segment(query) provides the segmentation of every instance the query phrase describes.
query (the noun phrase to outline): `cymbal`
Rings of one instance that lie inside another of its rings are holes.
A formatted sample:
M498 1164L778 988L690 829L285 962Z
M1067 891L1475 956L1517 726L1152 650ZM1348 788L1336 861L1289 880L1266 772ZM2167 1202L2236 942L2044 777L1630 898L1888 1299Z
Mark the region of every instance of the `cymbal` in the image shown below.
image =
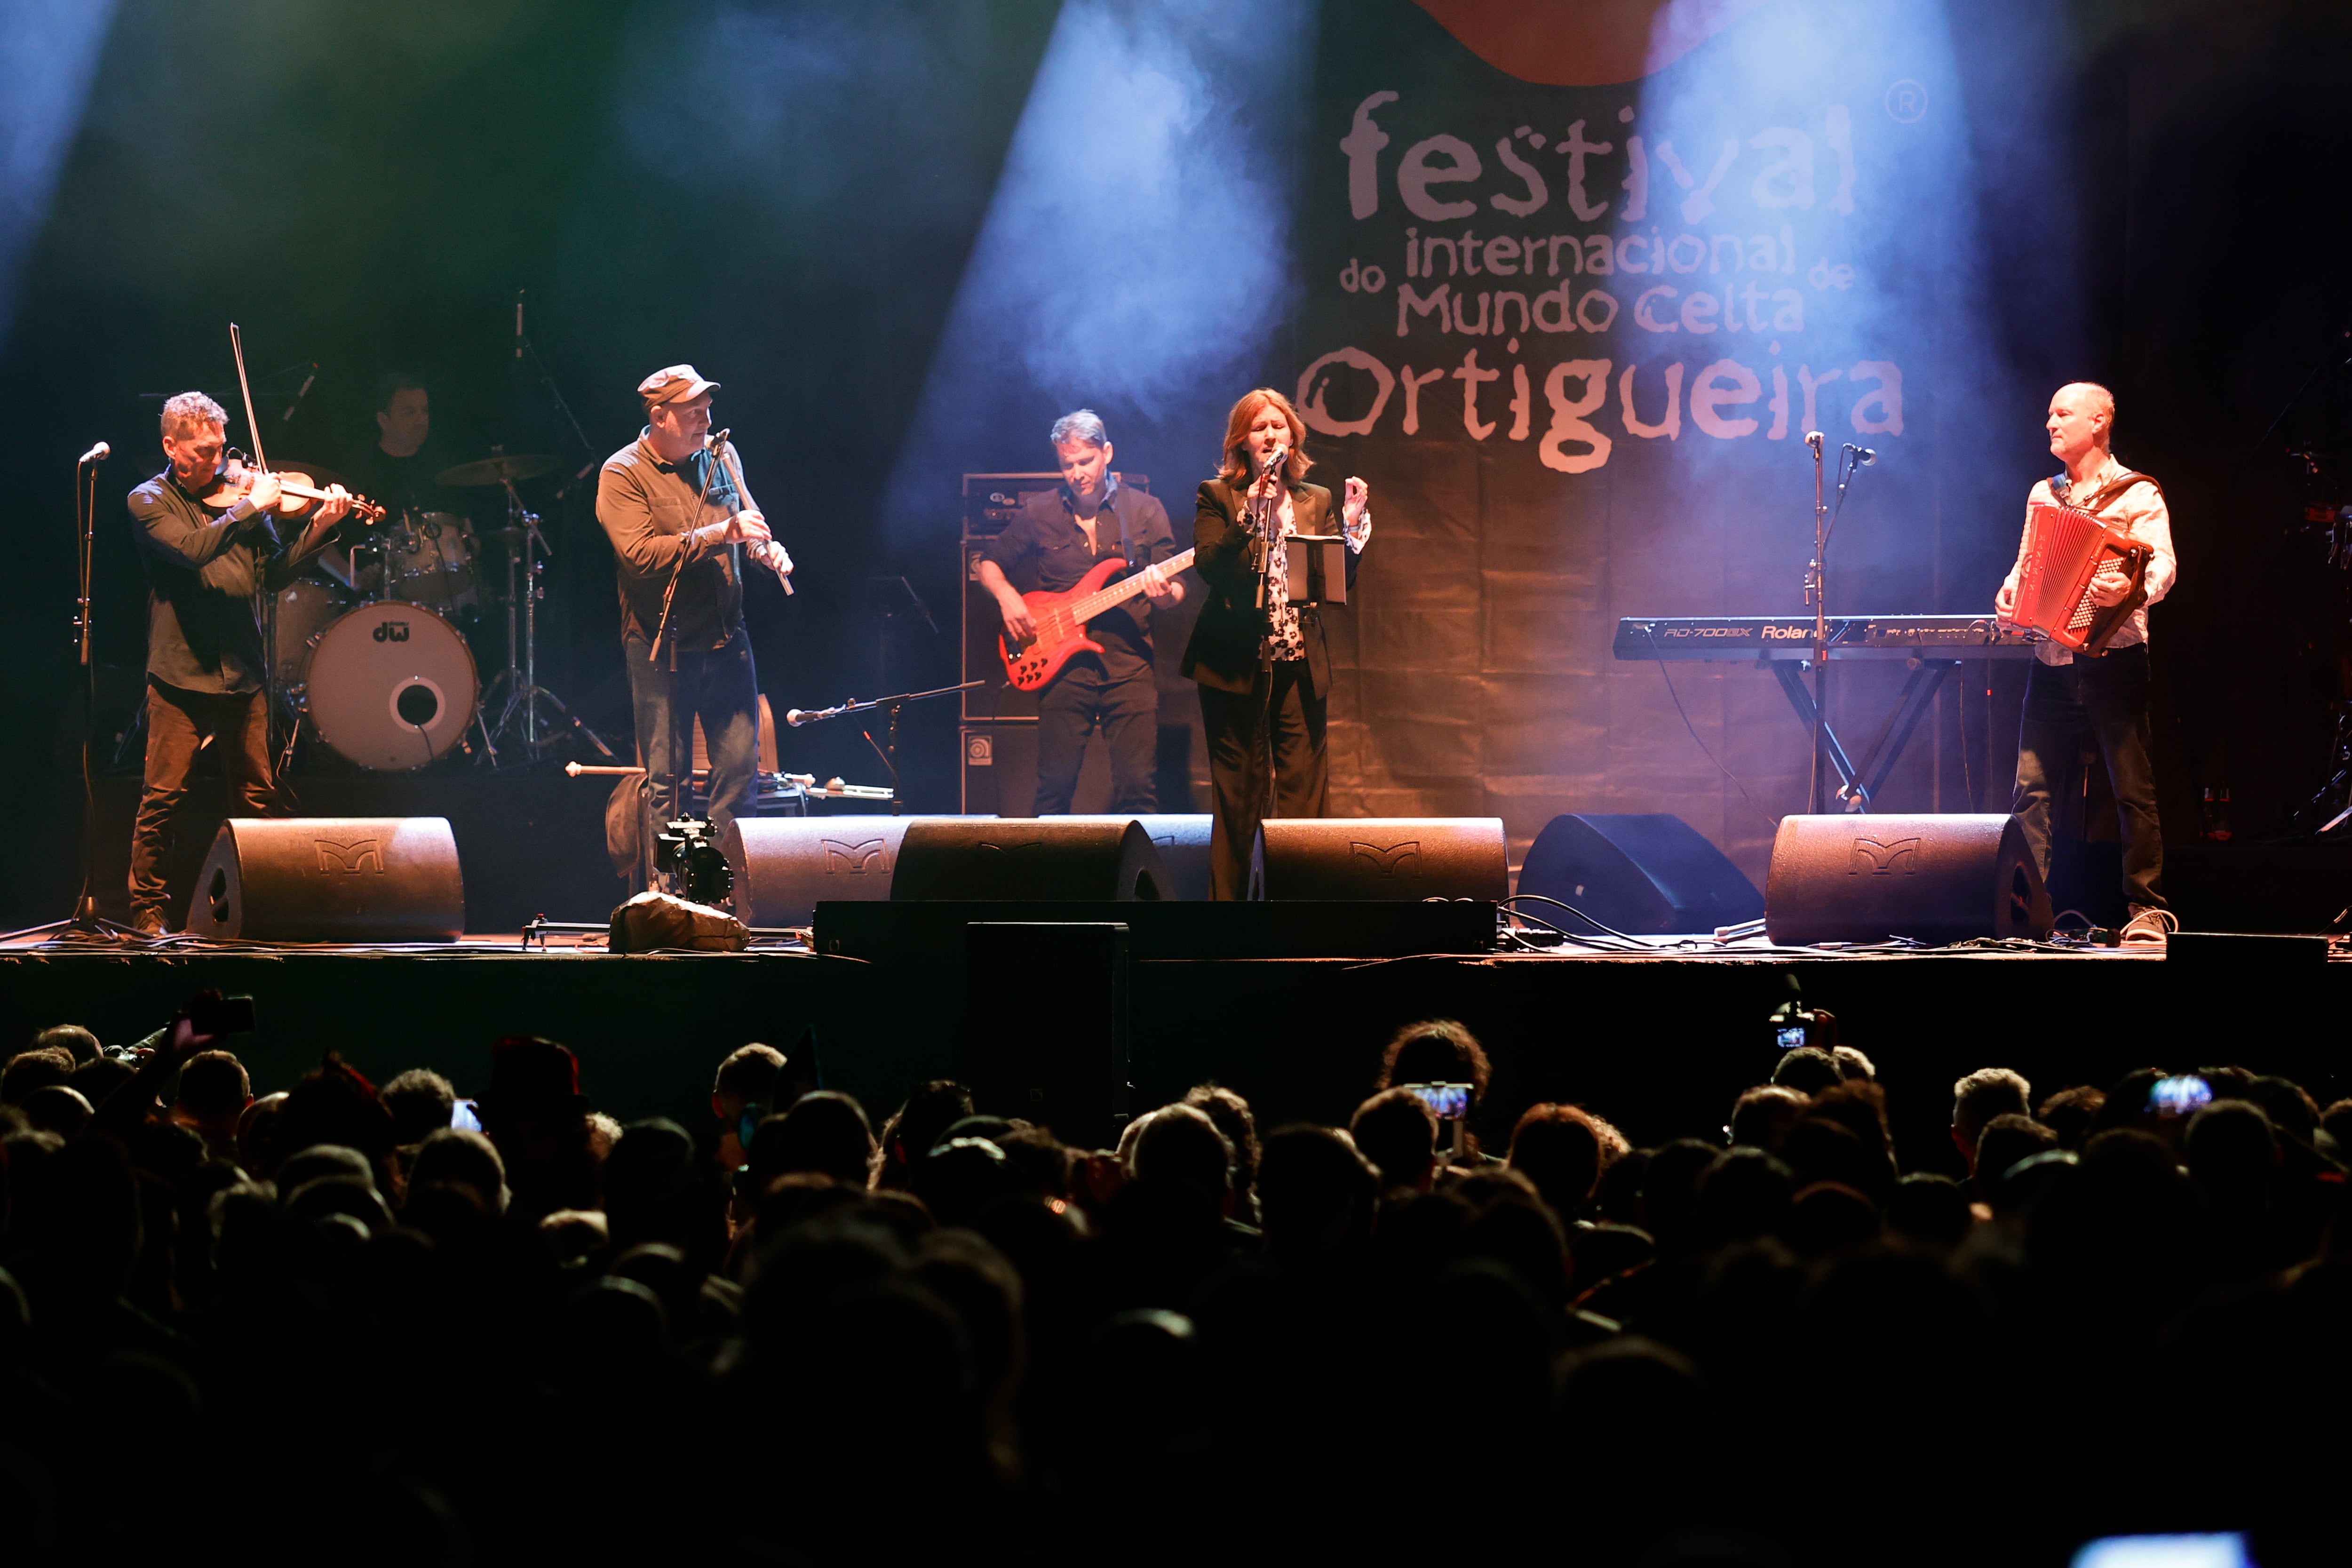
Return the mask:
M541 476L556 469L560 459L550 454L505 454L462 464L440 471L435 478L436 484L451 487L488 486Z

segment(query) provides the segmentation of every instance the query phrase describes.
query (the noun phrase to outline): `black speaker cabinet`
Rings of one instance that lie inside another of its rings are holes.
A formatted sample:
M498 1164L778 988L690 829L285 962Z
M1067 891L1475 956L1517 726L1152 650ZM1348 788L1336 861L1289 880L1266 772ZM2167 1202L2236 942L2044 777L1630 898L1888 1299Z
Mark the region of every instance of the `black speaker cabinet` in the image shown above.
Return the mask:
M465 930L464 889L458 858L449 822L445 817L317 817L278 820L231 818L223 822L197 881L184 929L205 938L287 942L421 942L455 941Z
M910 823L900 844L889 897L894 900L1155 901L1173 896L1168 871L1149 833L1133 818L1092 821L1056 817L1021 819L936 818Z
M2051 902L2015 816L2000 814L1895 816L1849 814L1833 816L1791 816L1782 818L1774 844L1766 892L1767 932L1774 943L1867 942L1898 936L1937 945L1976 937L2042 937L2053 924Z
M1507 849L1500 818L1274 818L1264 821L1251 854L1251 897L1277 900L1389 901L1468 898L1496 902L1508 895Z
M1115 1147L1129 1112L1129 930L1123 922L970 922L964 927L966 986L963 1075L978 1102L994 1111L1048 1126L1061 1142L1079 1149ZM1040 1005L1040 976L1051 976L1052 1005Z
M1687 823L1672 814L1583 814L1558 816L1538 835L1523 861L1516 891L1556 899L1619 931L1640 934L1706 933L1762 917L1766 900L1739 868ZM1584 930L1572 917L1556 921L1575 931Z
M881 901L889 899L901 841L910 824L926 818L906 816L859 816L816 817L754 817L733 822L722 846L735 877L734 910L746 924L763 928L811 925L819 900Z
M1213 899L1209 850L1213 818L1205 814L1105 815L1090 817L1074 814L1065 820L1136 821L1140 824L1159 851L1169 877L1161 890L1163 898L1187 901L1209 901Z

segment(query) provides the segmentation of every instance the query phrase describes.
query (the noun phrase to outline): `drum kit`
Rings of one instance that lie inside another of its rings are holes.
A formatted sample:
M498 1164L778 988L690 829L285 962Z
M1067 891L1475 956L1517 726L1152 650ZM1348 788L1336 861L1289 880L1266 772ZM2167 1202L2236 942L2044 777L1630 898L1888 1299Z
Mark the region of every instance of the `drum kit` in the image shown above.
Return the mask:
M304 723L329 752L371 772L415 771L437 762L477 732L478 760L494 766L509 759L533 760L569 730L609 757L610 748L536 680L536 614L545 556L553 553L514 484L553 471L559 460L547 455L494 454L442 470L434 479L443 488L501 486L509 501L506 525L479 534L466 517L446 511L407 511L387 521L347 553L331 549L318 557L319 572L280 589L267 606L273 685L294 726L286 742L289 753ZM486 602L504 605L507 664L484 689L467 631L478 628ZM486 542L505 554L504 595L487 583ZM321 485L339 478L311 467Z

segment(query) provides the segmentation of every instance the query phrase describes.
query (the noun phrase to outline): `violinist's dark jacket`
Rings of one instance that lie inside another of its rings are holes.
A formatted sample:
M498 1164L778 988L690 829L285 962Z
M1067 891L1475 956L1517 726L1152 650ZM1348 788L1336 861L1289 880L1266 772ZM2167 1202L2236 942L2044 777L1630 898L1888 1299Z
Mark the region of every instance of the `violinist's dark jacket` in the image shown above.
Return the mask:
M224 512L215 512L184 489L167 468L131 491L126 500L150 587L147 673L156 680L188 691L235 694L261 689L266 665L255 596L265 589L273 593L289 584L323 538L298 555L294 551L309 530L301 520L257 513L244 500Z

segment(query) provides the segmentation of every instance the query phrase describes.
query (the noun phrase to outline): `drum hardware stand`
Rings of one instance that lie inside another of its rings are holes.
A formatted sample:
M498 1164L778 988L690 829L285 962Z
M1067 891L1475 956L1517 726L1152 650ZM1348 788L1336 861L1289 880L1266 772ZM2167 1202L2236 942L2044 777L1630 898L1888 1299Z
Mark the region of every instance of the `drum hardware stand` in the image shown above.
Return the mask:
M877 709L887 710L888 723L888 747L875 742L869 731L861 731L884 763L891 779L892 815L904 815L905 809L897 761L899 710L908 703L955 694L986 686L986 680L972 680L953 686L865 700L849 699L835 707L815 710L790 710L785 717L788 727L800 727L807 724Z
M542 700L608 759L616 753L553 693L537 683L535 672L536 629L535 610L540 595L541 553L554 553L539 527L541 519L524 506L509 478L500 481L508 499L507 559L508 563L508 663L484 695L476 718L482 723L486 760L498 766L496 740L512 731L528 763L556 738L542 727L539 708ZM484 721L492 695L503 687L507 698L495 726Z

